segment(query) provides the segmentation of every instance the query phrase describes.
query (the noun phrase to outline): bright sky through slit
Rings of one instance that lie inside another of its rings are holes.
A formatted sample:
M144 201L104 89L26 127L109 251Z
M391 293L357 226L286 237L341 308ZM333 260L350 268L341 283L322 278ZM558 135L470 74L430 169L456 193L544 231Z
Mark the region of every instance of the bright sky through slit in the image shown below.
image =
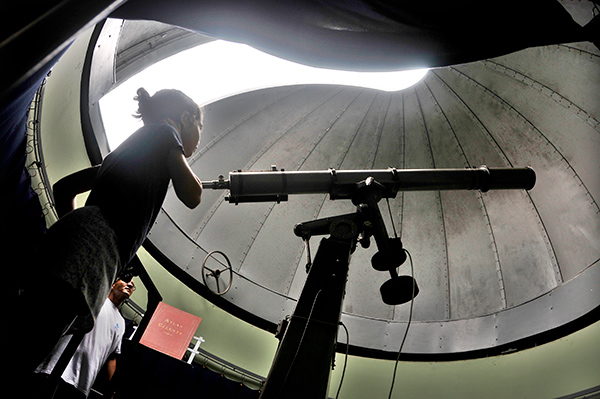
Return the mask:
M111 149L115 148L132 133L141 126L141 122L132 117L137 108L137 103L133 99L138 88L143 87L152 95L159 90L167 88L180 89L201 106L234 95L264 88L300 84L338 84L371 88L388 91L398 91L414 85L425 76L427 69L391 72L357 72L321 69L298 64L269 55L246 45L216 40L182 52L159 62L149 67L121 84L102 98L99 103L107 139Z

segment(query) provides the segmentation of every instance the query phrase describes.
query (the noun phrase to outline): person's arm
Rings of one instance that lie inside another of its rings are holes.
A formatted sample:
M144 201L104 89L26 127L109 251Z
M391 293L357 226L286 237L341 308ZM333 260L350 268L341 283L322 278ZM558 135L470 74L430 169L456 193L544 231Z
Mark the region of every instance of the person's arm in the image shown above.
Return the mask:
M201 202L202 186L201 182L191 169L188 164L181 149L172 149L169 154L168 163L168 168L170 176L172 180L176 195L188 208L193 209Z
M108 359L106 363L106 367L108 380L109 382L111 380L116 370L117 356L113 353Z
M57 213L60 218L69 212L75 209L75 198L77 195L85 192L91 190L98 171L100 167L99 165L84 169L64 177L58 181L53 186L53 192Z

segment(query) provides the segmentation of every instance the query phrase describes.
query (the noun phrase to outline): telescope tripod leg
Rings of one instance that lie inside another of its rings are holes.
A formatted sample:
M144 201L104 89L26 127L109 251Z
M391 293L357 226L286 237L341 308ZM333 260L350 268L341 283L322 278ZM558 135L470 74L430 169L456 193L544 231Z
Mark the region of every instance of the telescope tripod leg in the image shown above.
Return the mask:
M278 349L262 393L259 399L289 398L294 399L327 398L330 373L333 359L348 272L348 266L353 247L351 239L343 240L324 238L321 242L295 310L291 318Z

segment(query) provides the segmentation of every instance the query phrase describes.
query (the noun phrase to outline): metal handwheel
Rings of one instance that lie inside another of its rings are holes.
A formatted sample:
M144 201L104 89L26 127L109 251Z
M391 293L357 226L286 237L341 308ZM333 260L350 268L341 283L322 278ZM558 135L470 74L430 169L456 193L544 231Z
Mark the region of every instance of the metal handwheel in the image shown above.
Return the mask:
M214 293L218 295L223 295L228 292L232 285L233 277L233 273L230 261L225 254L221 251L215 250L207 254L202 264L201 271L203 282L206 287ZM225 259L227 263L227 267L221 269L217 269L213 270L206 266L207 260L215 253L221 254ZM229 271L229 281L224 290L220 290L220 277L222 273ZM207 283L207 277L211 277L215 278L216 282L216 291L212 290Z

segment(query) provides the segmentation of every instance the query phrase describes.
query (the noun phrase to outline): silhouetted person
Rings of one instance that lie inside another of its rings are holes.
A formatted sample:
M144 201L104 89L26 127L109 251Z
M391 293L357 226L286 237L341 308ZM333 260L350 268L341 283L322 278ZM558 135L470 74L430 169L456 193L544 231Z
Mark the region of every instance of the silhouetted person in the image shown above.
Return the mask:
M191 156L197 148L202 130L203 111L194 101L178 90L162 90L151 96L145 89L140 88L135 99L139 102L138 115L145 124L104 158L102 164L76 172L61 179L53 187L56 208L60 219L49 228L42 242L28 262L27 271L30 277L25 281L18 281L20 293L15 306L9 306L14 315L10 318L18 329L18 334L12 334L15 366L8 371L27 376L44 359L65 332L90 332L115 279L136 253L147 235L159 212L171 181L178 198L191 209L201 202L202 184L184 159ZM84 207L75 209L75 196L91 190Z

